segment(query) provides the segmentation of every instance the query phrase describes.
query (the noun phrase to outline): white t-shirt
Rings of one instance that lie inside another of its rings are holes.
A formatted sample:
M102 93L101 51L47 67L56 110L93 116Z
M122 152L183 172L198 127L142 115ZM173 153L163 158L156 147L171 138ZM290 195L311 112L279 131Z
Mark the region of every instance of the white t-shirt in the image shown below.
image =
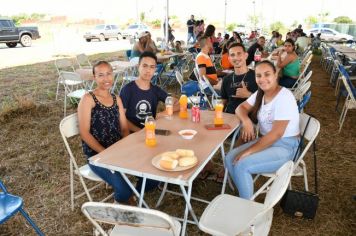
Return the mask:
M299 114L297 104L294 96L291 91L283 87L274 98L269 103L265 104L263 96L262 103L257 115L258 122L260 129L260 134L265 135L271 131L274 120L289 120L287 127L282 137L289 137L299 135L300 132L299 127ZM256 100L257 92L256 92L247 99L248 104L252 106L254 105Z

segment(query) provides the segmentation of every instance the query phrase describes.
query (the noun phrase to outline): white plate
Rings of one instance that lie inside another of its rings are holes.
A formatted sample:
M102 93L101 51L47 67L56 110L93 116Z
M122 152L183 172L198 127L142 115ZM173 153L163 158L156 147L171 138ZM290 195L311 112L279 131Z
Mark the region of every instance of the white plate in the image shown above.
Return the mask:
M182 167L178 166L174 169L171 170L162 168L159 164L161 158L161 154L160 154L156 156L152 159L152 165L161 170L171 172L183 171L191 168L195 166L198 162L198 160L195 164L188 166Z
M193 138L197 133L197 131L192 129L184 129L186 130L181 130L178 132L180 136L184 139L188 139L188 140ZM182 135L185 133L190 133L193 135Z

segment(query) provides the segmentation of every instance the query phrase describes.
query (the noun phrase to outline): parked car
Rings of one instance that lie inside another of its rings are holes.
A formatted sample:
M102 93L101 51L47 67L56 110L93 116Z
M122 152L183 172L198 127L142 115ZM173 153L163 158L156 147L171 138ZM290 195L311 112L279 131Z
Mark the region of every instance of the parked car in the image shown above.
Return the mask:
M316 36L316 34L321 33L321 39L327 41L343 41L354 40L354 37L351 35L341 33L333 29L329 28L313 28L304 32L309 36L311 32L312 33Z
M133 24L128 26L122 33L122 35L124 39L129 37L133 38L137 38L140 33L145 31L149 31L149 27L143 24L137 23L139 24Z
M28 47L32 45L32 40L39 39L40 37L38 29L38 27L16 27L14 23L11 19L0 18L0 43L5 43L9 48L13 48L17 46L18 42L19 43L24 47Z
M84 37L87 42L91 42L92 39L97 39L100 41L106 41L110 39L111 38L121 39L122 37L121 31L117 25L109 24L103 24L99 25L96 25L93 30L90 31L85 33L84 36Z

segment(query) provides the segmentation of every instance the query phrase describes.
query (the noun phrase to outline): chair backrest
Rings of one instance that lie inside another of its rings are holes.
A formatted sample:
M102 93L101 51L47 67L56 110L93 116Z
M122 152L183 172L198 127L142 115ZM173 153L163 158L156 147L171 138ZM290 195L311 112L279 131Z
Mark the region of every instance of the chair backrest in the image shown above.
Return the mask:
M299 124L301 136L304 132L304 138L303 142L305 146L304 147L303 149L299 151L299 155L297 160L295 162L295 166L298 166L299 164L303 159L305 155L317 137L320 130L320 122L315 118L305 113L300 113L300 126ZM306 126L308 122L309 117L310 117L310 121L306 130Z
M132 50L126 50L126 56L129 61L131 58Z
M175 71L175 73L177 81L181 87L182 87L182 86L184 82L182 74L178 71Z
M266 210L272 208L282 197L287 189L288 186L293 172L293 165L294 167L293 161L289 161L286 163L281 167L277 170L274 180L267 192L266 195L264 202L264 209Z
M65 139L70 138L79 134L79 126L77 113L74 113L62 119L59 126L60 132L64 140Z
M311 71L309 71L307 75L299 81L299 83L298 88L300 85L300 87L304 85L305 83L309 81L311 77L313 72Z
M350 97L353 101L355 101L356 95L356 90L353 84L350 79L350 77L348 73L342 64L339 64L339 70L342 76L342 80L345 87Z
M144 235L145 228L156 228L162 230L166 230L171 233L171 235L178 235L174 222L170 216L162 212L155 210L123 205L121 204L116 204L93 202L88 202L83 204L82 211L85 215L96 227L103 235L106 235L105 231L103 230L97 222L106 223L116 225L119 227L123 225L133 227L142 228L142 235Z
M86 54L80 54L76 56L76 58L79 68L88 67L92 67L92 65L89 60L89 59Z
M59 59L56 59L55 62L55 66L58 73L58 74L62 71L73 71L73 72L75 71L71 60L67 58L63 58Z
M298 104L298 108L299 112L302 112L307 103L310 101L311 95L312 94L310 90L303 96L303 97L299 103Z
M69 154L70 158L70 159L73 163L76 170L78 170L78 166L72 151L70 147L67 139L75 136L79 134L79 126L77 113L74 113L62 119L59 126L60 132L66 148Z

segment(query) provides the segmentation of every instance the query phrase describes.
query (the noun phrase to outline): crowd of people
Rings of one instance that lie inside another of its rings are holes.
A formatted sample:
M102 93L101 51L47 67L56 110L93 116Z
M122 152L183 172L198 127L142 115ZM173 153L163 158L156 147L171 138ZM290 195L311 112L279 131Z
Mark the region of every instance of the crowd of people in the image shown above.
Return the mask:
M293 94L287 89L293 86L300 72L300 63L298 55L298 50L302 51L313 43L303 32L301 26L286 35L285 41L279 32L273 32L271 38L267 44L274 47L272 53L276 58L275 64L268 60L259 60L255 58L256 51L261 52L262 57L267 57L269 52L266 48L266 37L258 35L258 31L252 31L247 40L249 47L245 48L246 44L237 32L233 32L232 37L228 34L215 36L215 27L210 24L205 28L204 21L195 21L193 14L187 22L188 33L186 41L194 43L194 49L199 49L195 59L195 64L199 71L199 76L205 76L220 95L225 108L225 112L235 114L241 122L242 126L236 148L227 154L225 162L233 181L236 185L240 196L247 199L253 195L253 185L252 174L275 171L286 162L294 157L299 141L299 119L298 108ZM78 111L80 134L83 141L83 151L88 159L133 132L137 132L144 128L145 118L150 114L154 117L158 116L157 111L158 104L165 101L168 92L158 86L151 83L157 64L157 55L158 49L149 32L144 32L139 35L138 40L133 47L132 54L139 58L138 65L138 78L124 86L119 95L111 94L110 90L113 85L113 70L110 64L105 61L100 61L93 66L93 74L97 87L82 98L79 104ZM132 204L134 200L132 191L119 173L89 164L90 168L99 176L113 187L115 201L126 204ZM221 65L223 69L230 69L232 73L225 73L216 69L210 54L221 53ZM147 180L146 190L151 190L157 187L159 183L153 180ZM179 52L183 51L180 41L176 41L173 47ZM178 100L174 97L174 112L179 110ZM137 191L141 192L142 178L138 178ZM209 163L202 173L212 171ZM259 130L259 136L255 131L254 124L258 124ZM282 69L279 77L277 68ZM250 63L255 64L253 68L249 67ZM172 32L171 28L168 24L168 29Z

